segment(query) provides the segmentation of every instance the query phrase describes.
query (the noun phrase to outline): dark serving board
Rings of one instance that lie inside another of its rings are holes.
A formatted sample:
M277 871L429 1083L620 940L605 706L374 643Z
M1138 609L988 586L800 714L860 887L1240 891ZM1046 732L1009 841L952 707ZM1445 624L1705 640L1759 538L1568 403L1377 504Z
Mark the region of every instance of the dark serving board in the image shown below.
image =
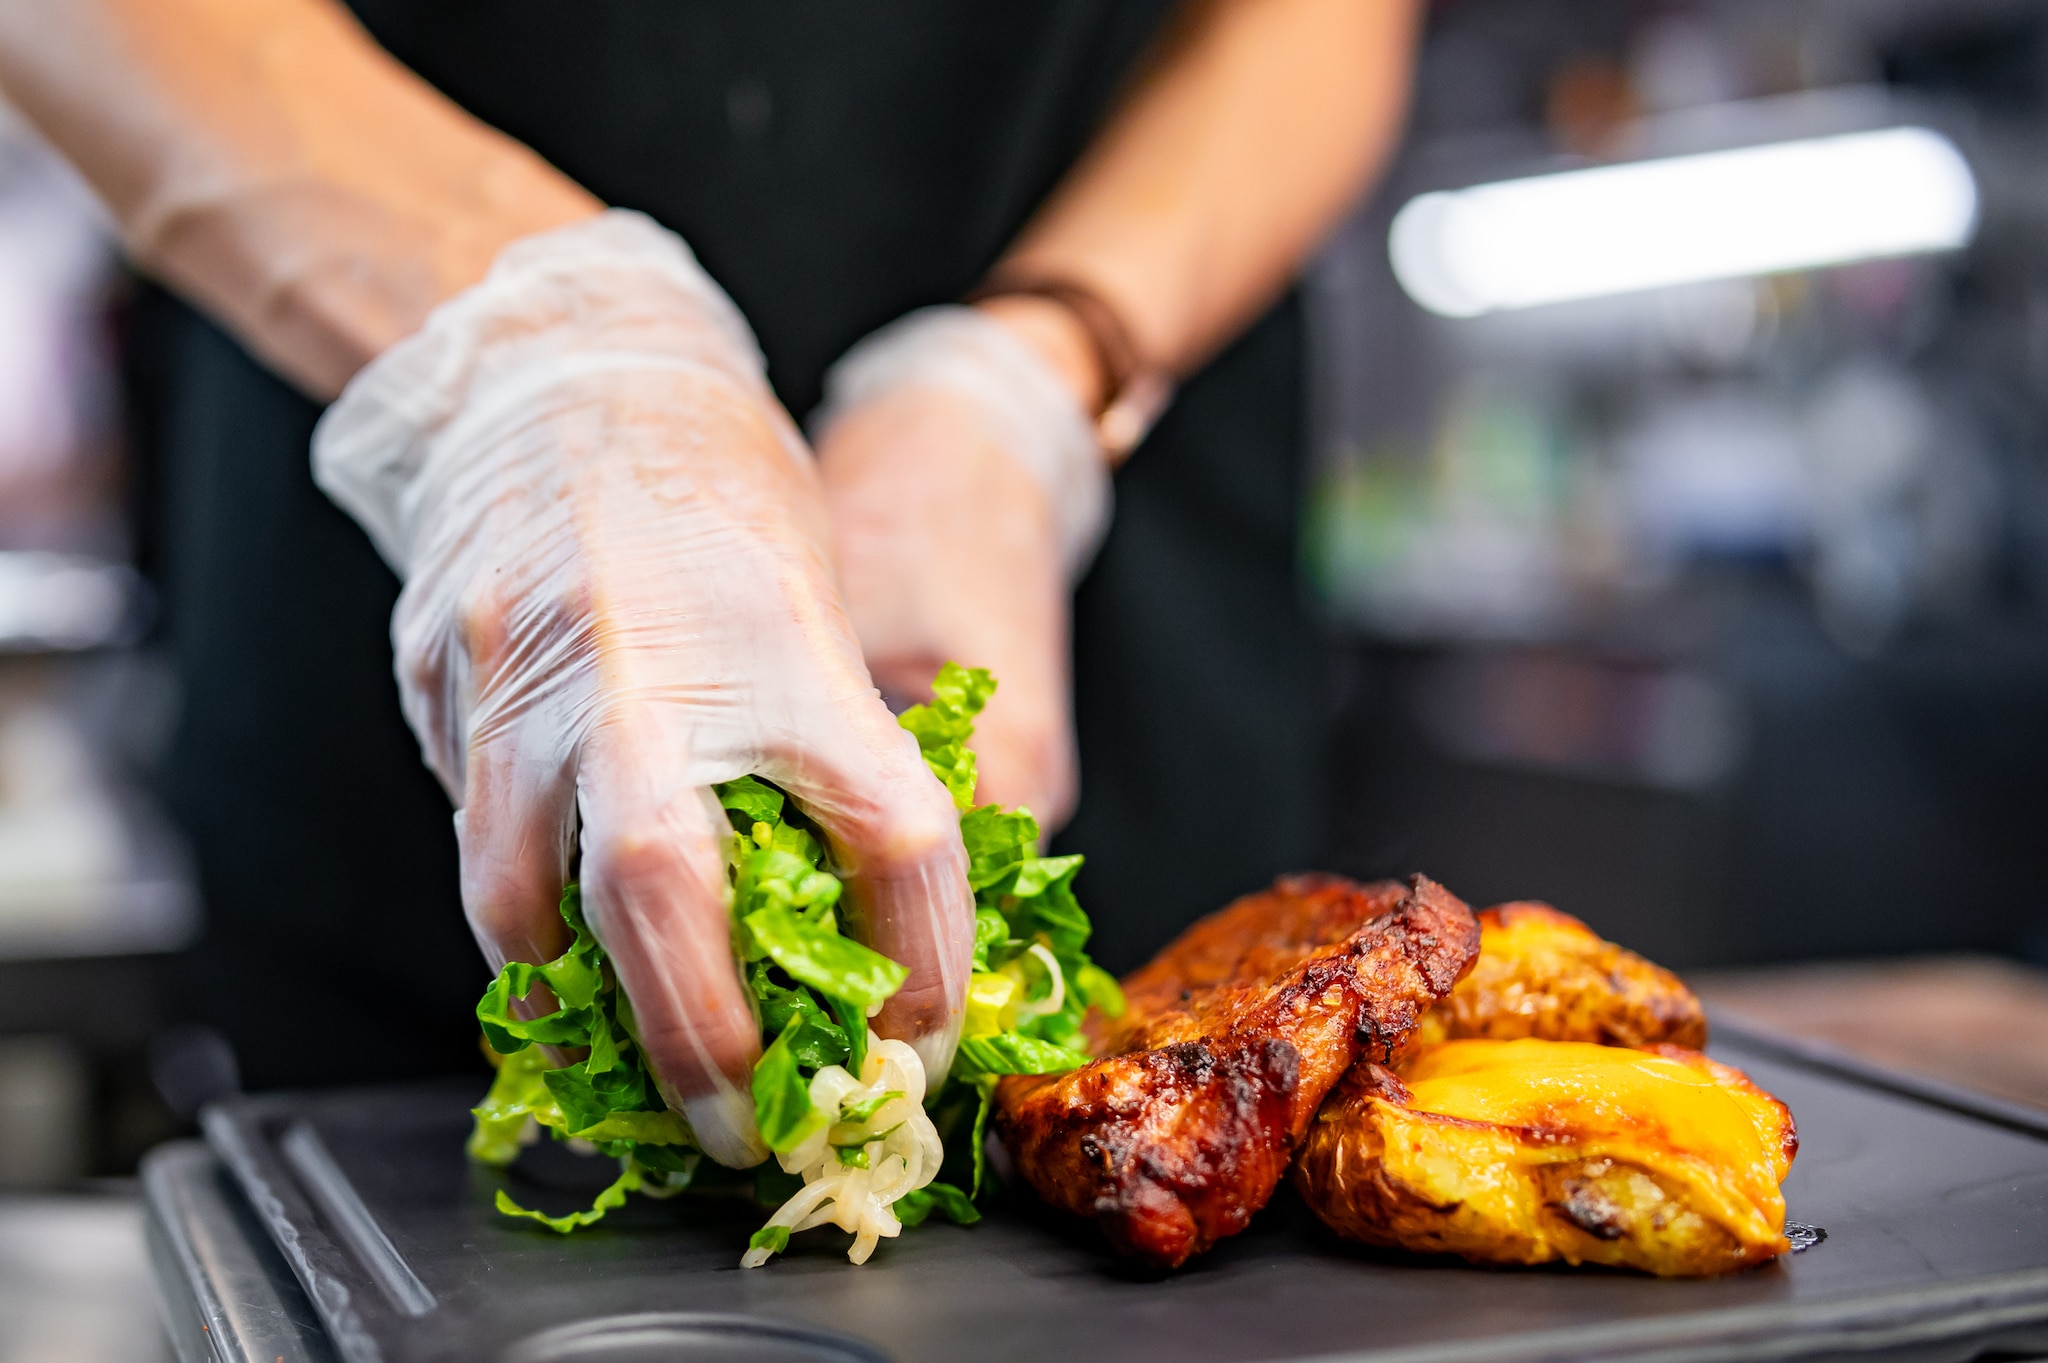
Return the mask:
M1760 1269L1714 1281L1662 1281L1604 1270L1498 1270L1350 1248L1331 1239L1285 1189L1248 1231L1177 1274L1141 1272L1109 1255L1091 1228L1015 1200L972 1229L930 1223L884 1245L863 1269L847 1265L840 1232L815 1230L762 1271L736 1266L759 1209L719 1199L636 1200L602 1226L565 1238L494 1214L494 1189L565 1208L594 1172L566 1150L546 1148L510 1177L469 1166L461 1153L473 1092L444 1088L248 1098L209 1112L207 1144L165 1147L147 1165L152 1241L174 1336L187 1359L305 1363L676 1363L714 1358L769 1363L1087 1362L1172 1363L1447 1363L1598 1359L1713 1360L1829 1357L1869 1350L1889 1359L1951 1360L2048 1354L2048 1118L1724 1029L1715 1052L1785 1099L1798 1118L1803 1148L1786 1188L1792 1219L1825 1228L1823 1244Z

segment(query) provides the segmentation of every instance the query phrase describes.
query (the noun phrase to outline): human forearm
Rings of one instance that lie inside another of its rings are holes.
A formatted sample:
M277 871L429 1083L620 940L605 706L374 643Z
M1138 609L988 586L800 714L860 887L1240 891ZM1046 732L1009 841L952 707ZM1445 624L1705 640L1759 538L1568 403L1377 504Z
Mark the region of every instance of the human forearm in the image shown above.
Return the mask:
M1006 255L997 273L1060 278L1084 284L1115 307L1145 359L1179 373L1193 368L1268 302L1376 171L1393 143L1405 102L1416 9L1411 0L1197 0L1091 149ZM1008 297L985 303L1035 339L1089 402L1096 382L1084 337L1050 304Z
M479 279L505 243L600 211L596 200L525 148L472 119L381 51L333 0L0 0L0 88L83 173L110 207L136 260L215 314L270 363L316 396L330 397L370 358L415 329L437 303Z

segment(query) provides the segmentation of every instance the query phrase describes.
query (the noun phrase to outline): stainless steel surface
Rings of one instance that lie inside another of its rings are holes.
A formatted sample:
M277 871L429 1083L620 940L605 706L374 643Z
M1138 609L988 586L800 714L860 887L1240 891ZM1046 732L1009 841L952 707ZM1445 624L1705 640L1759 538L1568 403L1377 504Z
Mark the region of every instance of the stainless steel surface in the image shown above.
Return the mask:
M317 1315L274 1246L203 1141L184 1141L160 1147L146 1159L143 1174L148 1211L147 1244L163 1321L180 1363L337 1363Z

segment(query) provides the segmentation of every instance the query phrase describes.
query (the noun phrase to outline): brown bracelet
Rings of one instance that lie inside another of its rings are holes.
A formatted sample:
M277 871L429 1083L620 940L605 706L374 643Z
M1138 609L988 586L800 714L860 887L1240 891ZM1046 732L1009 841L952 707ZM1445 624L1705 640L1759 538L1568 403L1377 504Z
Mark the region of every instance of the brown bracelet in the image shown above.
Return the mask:
M1088 338L1103 376L1104 399L1093 417L1097 438L1112 462L1121 462L1143 438L1171 400L1174 383L1165 367L1146 363L1116 309L1090 287L1062 277L997 271L962 300L969 305L1000 297L1039 297L1060 305L1074 317Z

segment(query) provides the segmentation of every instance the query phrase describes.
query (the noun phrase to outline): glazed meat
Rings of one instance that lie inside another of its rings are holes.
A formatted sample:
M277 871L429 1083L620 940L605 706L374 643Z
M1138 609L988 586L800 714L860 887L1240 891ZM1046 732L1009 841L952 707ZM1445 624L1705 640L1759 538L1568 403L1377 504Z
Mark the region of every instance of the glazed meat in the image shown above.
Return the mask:
M1099 1027L1092 1039L1102 1059L1061 1075L1008 1077L996 1091L995 1125L1021 1174L1046 1202L1098 1221L1116 1249L1158 1265L1176 1266L1242 1228L1267 1201L1322 1100L1357 1058L1390 1059L1427 1009L1450 990L1478 953L1479 931L1469 908L1441 887L1418 875L1408 884L1360 886L1332 876L1291 876L1197 924L1126 982L1128 1009L1122 1020Z
M1541 902L1496 905L1479 914L1483 940L1478 962L1456 989L1423 1019L1412 1045L1464 1038L1508 1039L1531 1038L1636 1047L1670 1044L1699 1049L1706 1044L1707 1026L1701 1002L1673 973L1597 935L1578 920Z
M1780 1186L1798 1146L1790 1112L1738 1071L1676 1045L1646 1050L1528 1039L1457 1041L1419 1048L1393 1069L1362 1063L1347 1076L1318 1114L1293 1172L1295 1183L1315 1213L1341 1236L1381 1246L1458 1255L1487 1264L1597 1263L1670 1276L1714 1275L1766 1261L1787 1250Z
M1121 981L1127 1005L1125 1015L1113 1021L1092 1013L1087 1024L1098 1055L1134 1048L1128 1039L1148 1027L1154 1019L1177 1010L1192 995L1226 985L1268 980L1299 964L1310 952L1346 941L1365 924L1397 907L1410 892L1409 884L1393 879L1360 885L1336 876L1304 874L1281 878L1270 890L1245 896L1193 924L1144 965Z

